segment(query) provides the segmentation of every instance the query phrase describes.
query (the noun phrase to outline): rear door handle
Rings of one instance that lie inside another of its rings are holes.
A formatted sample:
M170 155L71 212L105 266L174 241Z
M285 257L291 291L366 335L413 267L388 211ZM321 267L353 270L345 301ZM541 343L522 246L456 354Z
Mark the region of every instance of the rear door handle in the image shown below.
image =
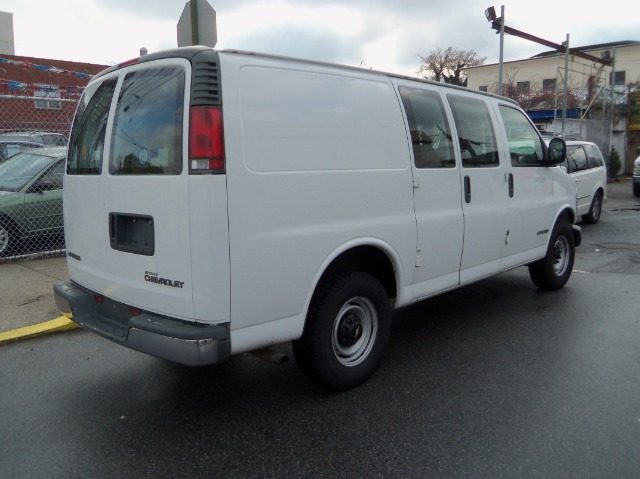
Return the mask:
M470 204L471 200L471 184L470 177L465 175L464 180L464 186L465 202Z
M514 194L514 178L512 173L509 173L508 177L509 193L509 197L512 198L513 198Z

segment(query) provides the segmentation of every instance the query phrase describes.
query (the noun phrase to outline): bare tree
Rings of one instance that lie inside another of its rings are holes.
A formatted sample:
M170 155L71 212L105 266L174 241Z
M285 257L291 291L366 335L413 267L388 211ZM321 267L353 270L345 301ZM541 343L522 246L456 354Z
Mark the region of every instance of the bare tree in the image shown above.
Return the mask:
M515 80L520 70L516 69L509 69L504 74L502 90L502 95L518 102L525 111L538 110L548 110L563 107L558 105L558 100L562 101L557 89L547 90L531 88L529 81L520 83ZM580 108L580 88L576 85L569 87L567 99L567 108ZM497 93L498 89L498 84L496 80L492 87L492 93Z
M447 83L466 86L467 79L464 73L464 68L472 66L476 66L484 64L486 57L479 57L475 51L471 50L461 50L449 47L444 50L438 47L425 57L418 55L421 61L421 65L416 73L424 78Z

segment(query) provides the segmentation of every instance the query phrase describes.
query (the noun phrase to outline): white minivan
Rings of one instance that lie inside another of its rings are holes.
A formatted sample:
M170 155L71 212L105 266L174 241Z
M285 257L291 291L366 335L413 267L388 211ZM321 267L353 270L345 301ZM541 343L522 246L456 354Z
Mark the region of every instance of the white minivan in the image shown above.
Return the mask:
M533 282L542 289L559 289L569 280L580 235L576 221L576 187L560 166L566 154L565 141L554 139L548 148L524 112L511 100L461 88L362 69L238 51L218 51L204 47L188 47L150 54L108 69L93 78L81 98L73 126L64 185L64 212L69 280L54 287L58 308L80 325L124 346L189 366L220 363L234 354L267 350L270 346L293 341L294 356L303 371L335 390L347 389L365 381L377 369L390 336L391 310L526 264Z
M595 142L577 141L566 141L567 149L567 157L563 165L577 184L577 215L581 217L584 223L596 224L600 219L603 205L607 198L607 172L603 156Z

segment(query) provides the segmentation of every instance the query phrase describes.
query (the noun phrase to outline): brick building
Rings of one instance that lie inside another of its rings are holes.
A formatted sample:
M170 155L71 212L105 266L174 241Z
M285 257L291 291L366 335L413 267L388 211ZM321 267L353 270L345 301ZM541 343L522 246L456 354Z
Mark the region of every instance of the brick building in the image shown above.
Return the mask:
M51 131L68 135L77 102L84 88L92 76L108 66L67 61L17 56L0 53L0 131L30 130Z

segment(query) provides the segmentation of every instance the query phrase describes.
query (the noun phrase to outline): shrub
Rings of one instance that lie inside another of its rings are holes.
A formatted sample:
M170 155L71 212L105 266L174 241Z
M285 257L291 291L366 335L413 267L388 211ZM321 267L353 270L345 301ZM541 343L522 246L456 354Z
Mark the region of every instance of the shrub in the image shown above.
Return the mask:
M620 156L614 146L612 146L609 158L609 176L614 179L617 179L618 172L620 171L621 166Z

